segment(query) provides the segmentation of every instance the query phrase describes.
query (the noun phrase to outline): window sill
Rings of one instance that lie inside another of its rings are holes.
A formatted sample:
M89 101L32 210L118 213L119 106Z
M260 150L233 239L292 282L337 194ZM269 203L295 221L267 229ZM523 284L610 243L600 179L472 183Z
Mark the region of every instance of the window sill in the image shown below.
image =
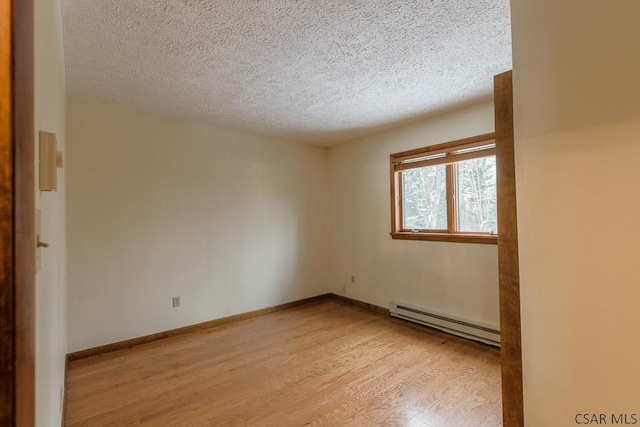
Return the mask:
M496 235L457 234L435 233L424 233L402 232L392 232L390 236L394 239L409 240L442 241L447 242L489 244L497 244L498 239Z

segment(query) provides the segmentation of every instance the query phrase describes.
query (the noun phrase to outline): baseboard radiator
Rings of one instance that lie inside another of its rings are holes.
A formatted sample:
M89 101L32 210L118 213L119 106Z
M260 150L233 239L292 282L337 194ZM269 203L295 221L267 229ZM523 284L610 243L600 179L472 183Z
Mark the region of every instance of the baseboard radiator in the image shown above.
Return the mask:
M500 346L500 331L489 326L450 316L395 302L390 302L390 314L395 317L414 322L438 329L451 334L478 341L495 346Z

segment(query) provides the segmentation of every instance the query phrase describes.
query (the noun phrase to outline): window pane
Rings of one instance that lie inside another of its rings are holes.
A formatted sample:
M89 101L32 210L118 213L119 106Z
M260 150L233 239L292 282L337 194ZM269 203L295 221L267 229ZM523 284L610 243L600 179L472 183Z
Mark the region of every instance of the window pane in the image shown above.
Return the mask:
M446 165L437 165L407 170L402 172L403 196L403 229L409 229L447 230L446 173Z
M458 232L480 232L497 233L496 175L495 156L491 156L456 163L457 171L457 184Z

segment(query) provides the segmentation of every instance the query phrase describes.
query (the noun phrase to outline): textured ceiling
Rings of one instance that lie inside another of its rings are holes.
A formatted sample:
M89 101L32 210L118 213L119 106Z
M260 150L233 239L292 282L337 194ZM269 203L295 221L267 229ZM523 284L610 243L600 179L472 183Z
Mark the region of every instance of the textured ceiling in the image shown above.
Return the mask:
M493 75L511 68L509 0L90 0L63 0L66 67L69 96L251 132L322 145L330 145L359 137L491 96Z

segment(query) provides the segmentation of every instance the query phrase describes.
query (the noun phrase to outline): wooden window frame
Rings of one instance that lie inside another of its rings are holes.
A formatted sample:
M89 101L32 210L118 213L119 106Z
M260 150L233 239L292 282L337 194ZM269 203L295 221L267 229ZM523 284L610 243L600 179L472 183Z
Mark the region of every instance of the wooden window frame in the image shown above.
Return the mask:
M457 162L495 155L495 132L416 149L393 154L390 155L391 201L391 238L396 239L438 241L468 243L497 244L497 234L493 234L477 232L461 232L457 230L457 213L455 188L457 176L455 168ZM446 163L446 182L447 216L448 230L410 230L402 228L402 171L421 167L434 166ZM478 147L477 151L459 152ZM478 149L478 148L493 145L491 148Z

